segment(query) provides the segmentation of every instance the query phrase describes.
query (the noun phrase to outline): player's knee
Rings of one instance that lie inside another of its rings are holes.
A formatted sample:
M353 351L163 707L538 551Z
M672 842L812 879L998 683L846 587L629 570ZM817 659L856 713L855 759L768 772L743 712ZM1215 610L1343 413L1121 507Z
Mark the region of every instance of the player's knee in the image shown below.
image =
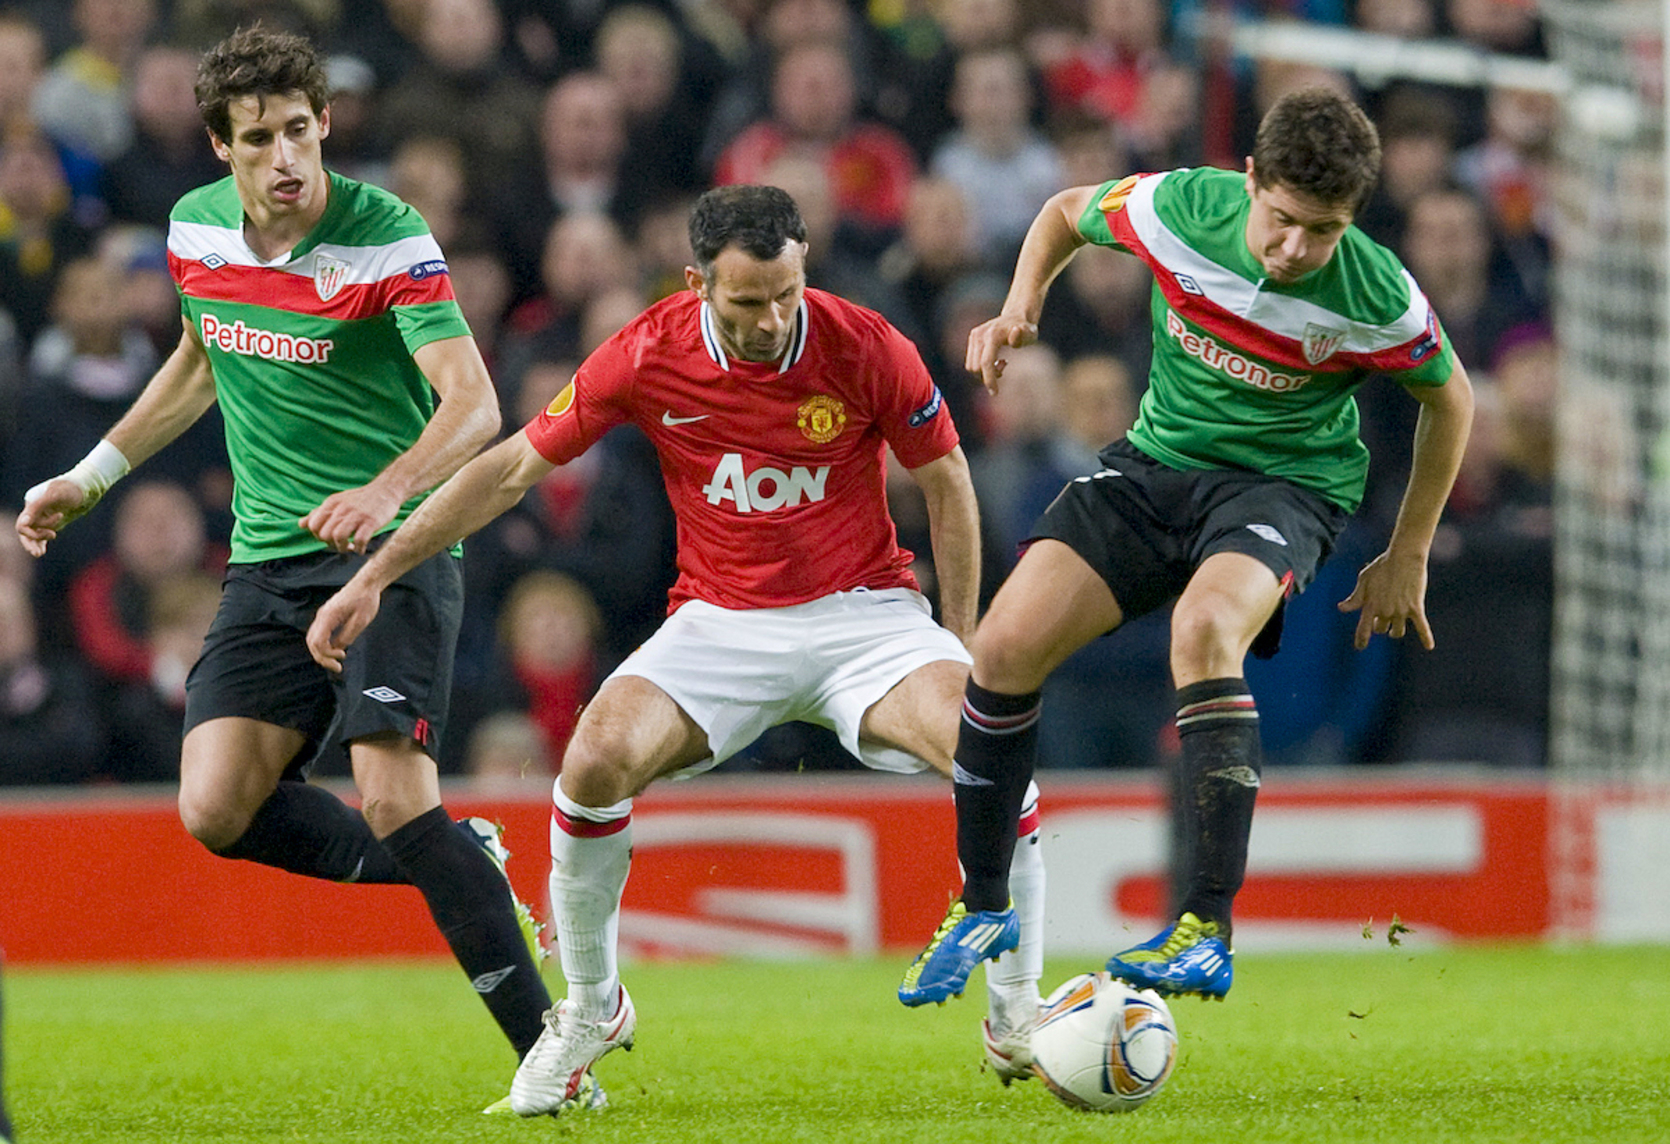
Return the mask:
M1217 608L1179 608L1173 613L1171 653L1174 674L1181 679L1215 678L1227 673L1238 674L1240 664L1245 655L1247 642L1238 625Z
M583 806L604 807L613 805L636 794L636 769L623 743L599 734L577 735L570 742L564 754L562 765L564 793Z
M231 847L248 829L251 817L241 811L186 787L182 787L178 801L178 810L181 821L188 833L210 851L219 853Z
M1026 694L1041 687L1047 671L1043 658L1026 639L1024 633L982 624L972 642L971 650L974 660L973 677L981 686L993 691L1010 694Z

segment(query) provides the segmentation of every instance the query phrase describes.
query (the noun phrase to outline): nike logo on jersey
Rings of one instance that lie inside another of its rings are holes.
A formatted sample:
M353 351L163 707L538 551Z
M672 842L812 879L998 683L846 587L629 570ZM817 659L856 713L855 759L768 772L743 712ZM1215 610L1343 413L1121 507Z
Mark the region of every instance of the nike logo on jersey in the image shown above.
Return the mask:
M711 415L700 415L685 417L675 417L669 409L663 413L662 422L664 426L675 427L707 419Z

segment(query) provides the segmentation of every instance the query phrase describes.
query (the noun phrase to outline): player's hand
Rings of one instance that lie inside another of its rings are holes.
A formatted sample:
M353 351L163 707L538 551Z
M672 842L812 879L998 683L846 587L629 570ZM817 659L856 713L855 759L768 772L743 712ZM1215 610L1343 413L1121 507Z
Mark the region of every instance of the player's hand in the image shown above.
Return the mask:
M315 661L333 673L341 673L347 649L376 617L380 607L380 593L351 581L325 602L317 611L306 635L306 644Z
M1020 317L1000 315L977 326L970 332L965 362L968 371L979 374L986 389L996 394L1006 362L1005 350L1030 345L1038 340L1038 326Z
M372 538L395 517L400 507L399 502L368 485L333 494L298 522L301 526L338 553L365 553Z
M1366 648L1373 634L1383 634L1395 639L1402 639L1412 626L1424 649L1431 651L1436 646L1424 609L1424 600L1427 583L1427 568L1425 559L1399 558L1388 552L1377 557L1362 569L1352 594L1339 604L1339 611L1346 612L1357 610L1361 611L1354 635L1354 643L1357 650Z
M36 485L27 492L25 506L16 519L15 527L25 550L36 557L44 555L48 544L65 526L90 510L99 498L88 494L73 481L59 477Z

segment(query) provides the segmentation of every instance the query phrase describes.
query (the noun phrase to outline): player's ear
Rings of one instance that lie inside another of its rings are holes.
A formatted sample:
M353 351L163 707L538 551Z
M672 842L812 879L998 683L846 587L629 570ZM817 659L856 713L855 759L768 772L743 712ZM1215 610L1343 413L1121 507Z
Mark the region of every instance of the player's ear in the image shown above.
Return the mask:
M706 280L698 268L694 266L687 265L684 270L685 278L688 288L704 301L708 301L708 286Z
M215 156L222 162L230 162L230 152L229 145L219 138L211 128L204 127Z
M1251 195L1256 191L1257 182L1253 158L1249 156L1245 159L1246 179L1246 189L1248 194Z

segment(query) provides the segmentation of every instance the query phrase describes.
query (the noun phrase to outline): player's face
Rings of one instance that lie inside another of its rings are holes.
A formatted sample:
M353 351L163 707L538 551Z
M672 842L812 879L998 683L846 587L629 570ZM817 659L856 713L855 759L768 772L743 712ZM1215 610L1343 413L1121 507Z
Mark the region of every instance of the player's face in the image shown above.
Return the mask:
M1280 283L1292 283L1326 264L1352 221L1354 212L1347 206L1322 201L1277 183L1258 186L1249 158L1246 183L1251 205L1246 231L1247 245L1270 279Z
M774 260L759 260L735 246L726 247L714 260L711 282L692 266L686 269L687 282L712 309L714 323L727 354L742 361L767 362L781 359L793 334L795 317L805 289L805 243L789 242Z
M210 134L216 156L229 164L246 211L258 227L285 217L322 215L327 193L327 182L322 163L321 142L329 133L329 108L316 116L304 95L295 93L265 97L246 96L229 104L230 138L224 141Z

